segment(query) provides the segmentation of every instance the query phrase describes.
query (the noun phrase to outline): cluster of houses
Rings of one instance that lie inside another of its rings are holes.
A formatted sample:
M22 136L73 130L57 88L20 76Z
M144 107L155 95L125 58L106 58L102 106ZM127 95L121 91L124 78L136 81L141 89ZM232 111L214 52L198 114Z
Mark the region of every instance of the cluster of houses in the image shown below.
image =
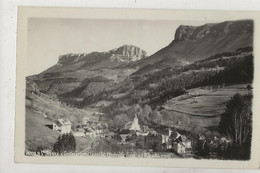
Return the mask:
M91 121L87 118L83 118L81 124L77 126L75 131L71 130L72 123L67 119L60 119L55 123L53 123L53 130L57 131L62 134L72 132L74 136L81 137L85 137L87 136L92 138L99 137L104 137L110 139L116 139L121 145L128 144L137 145L133 141L139 137L144 138L146 142L153 141L159 141L159 145L164 146L165 150L173 150L179 154L183 154L187 152L191 147L191 141L185 136L169 128L164 130L164 134L146 126L140 126L137 114L136 114L133 120L125 124L124 129L110 129L106 123L100 122L95 122Z
M186 135L182 135L176 131L174 131L170 128L166 129L167 130L163 132L161 131L159 132L147 126L143 126L141 127L139 123L137 114L136 114L133 120L134 121L129 122L125 125L124 129L128 129L127 133L120 134L121 139L123 144L127 144L129 140L127 140L133 138L133 136L138 137L144 137L148 144L149 142L150 141L160 141L161 148L163 148L163 147L167 150L173 150L179 154L183 154L191 150L192 147L191 140L187 139Z
M106 128L107 130L107 124L105 123L91 121L87 118L83 118L81 124L77 126L75 131L73 131L71 127L72 125L72 123L66 118L62 119L58 119L54 124L53 122L53 129L61 134L71 133L72 132L74 136L81 137L87 136L92 137L100 136L104 135L105 131Z
M83 118L82 120L82 124L77 126L77 130L78 131L74 132L74 136L88 136L90 137L103 136L106 132L108 128L108 125L106 123L90 121L88 118Z
M164 143L165 144L167 149L172 149L178 153L180 154L184 154L185 153L189 150L191 150L192 146L191 144L191 140L190 140L184 135L182 135L176 131L172 131L171 129L168 129L168 134L162 134L162 143Z

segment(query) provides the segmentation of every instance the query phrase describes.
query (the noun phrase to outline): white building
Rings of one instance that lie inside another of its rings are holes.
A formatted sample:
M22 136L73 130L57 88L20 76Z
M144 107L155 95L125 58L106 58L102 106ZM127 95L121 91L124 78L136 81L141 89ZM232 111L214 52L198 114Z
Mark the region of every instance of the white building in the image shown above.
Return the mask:
M96 134L95 129L90 127L90 128L85 129L86 131L85 130L85 135L91 137L96 137Z
M121 140L122 138L121 142L122 144L126 144L126 140L129 136L129 134L120 134Z
M71 127L72 123L67 119L66 118L64 119L57 119L59 120L55 123L53 123L53 130L60 132L62 134L70 133L71 131Z
M181 142L176 143L178 142L174 142L173 144L173 148L177 153L182 154L186 153L186 146Z
M168 130L168 134L162 134L162 144L166 144L166 148L168 149L172 149L172 143L170 139L170 137L173 131L169 128Z
M141 129L139 125L137 114L136 113L134 119L130 128L130 130L137 131L141 131Z
M103 126L99 123L98 123L95 128L96 135L100 135L103 134Z
M85 133L80 131L76 131L78 132L73 132L73 135L79 137L84 137L85 135Z
M149 134L149 130L148 132L143 132L137 131L136 134L138 136L147 136Z
M187 149L191 149L192 147L191 145L191 141L187 139L188 138L184 135L180 135L177 131L177 136L174 141L173 146L173 148L177 153L182 154L186 153L186 151Z
M82 119L82 125L89 125L89 118L85 117Z

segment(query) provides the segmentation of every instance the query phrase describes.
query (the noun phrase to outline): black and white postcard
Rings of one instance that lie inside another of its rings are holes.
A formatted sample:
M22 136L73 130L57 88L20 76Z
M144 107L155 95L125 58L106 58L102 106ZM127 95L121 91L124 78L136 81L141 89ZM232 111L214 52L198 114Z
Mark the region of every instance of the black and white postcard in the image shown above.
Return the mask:
M16 121L15 144L15 161L29 163L50 163L104 165L148 166L228 168L259 168L259 105L259 82L257 78L259 62L259 50L260 12L198 11L131 9L50 8L30 7L19 7L18 12L17 74L16 91Z

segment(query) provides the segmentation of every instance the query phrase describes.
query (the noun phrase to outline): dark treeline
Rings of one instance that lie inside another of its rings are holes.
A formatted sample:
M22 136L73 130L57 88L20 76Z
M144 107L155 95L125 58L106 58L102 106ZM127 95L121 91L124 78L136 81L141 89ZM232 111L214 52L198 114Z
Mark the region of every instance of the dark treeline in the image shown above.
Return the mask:
M226 67L226 69L222 71L221 71L212 77L204 80L198 83L196 83L190 86L190 88L201 86L211 85L220 84L227 83L225 84L230 84L244 82L252 82L253 80L253 75L254 71L253 66L253 56L251 55L249 55L245 57L240 61L228 67Z
M233 52L226 52L212 56L208 58L186 66L178 66L161 70L152 74L147 75L131 76L131 78L124 81L125 85L118 86L113 90L104 91L98 94L85 97L82 102L78 103L78 107L83 107L92 104L101 100L116 101L109 107L117 108L119 103L127 105L132 105L138 103L142 105L149 104L154 110L159 105L161 105L170 99L185 93L187 89L203 86L212 85L218 85L245 82L251 82L253 79L253 62L252 47L238 49ZM114 94L123 93L125 92L129 93L124 97L119 99L115 99L110 95ZM147 94L140 94L142 91L147 91ZM153 87L150 85L156 85Z

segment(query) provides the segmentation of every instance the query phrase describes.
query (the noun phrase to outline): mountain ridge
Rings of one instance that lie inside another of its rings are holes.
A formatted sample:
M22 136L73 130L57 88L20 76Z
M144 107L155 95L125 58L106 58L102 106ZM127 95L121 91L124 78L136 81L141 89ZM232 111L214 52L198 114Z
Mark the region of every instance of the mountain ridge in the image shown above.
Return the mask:
M109 58L112 61L117 62L115 61L122 62L129 62L139 60L146 57L146 52L140 48L136 46L132 45L124 45L117 48L102 52L81 53L70 53L63 55L59 56L59 59L57 64L63 65L67 65L70 63L76 63L82 61L91 61L91 64L94 60L89 56L94 56L94 57L98 56L102 57L101 58L97 60L105 60Z

